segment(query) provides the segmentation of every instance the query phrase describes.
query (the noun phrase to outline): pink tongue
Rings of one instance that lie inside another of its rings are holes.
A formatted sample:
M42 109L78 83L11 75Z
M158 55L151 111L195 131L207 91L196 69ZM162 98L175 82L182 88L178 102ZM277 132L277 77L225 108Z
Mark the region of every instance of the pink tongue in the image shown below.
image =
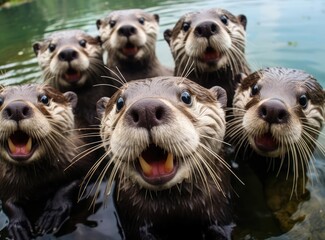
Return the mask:
M268 134L265 134L256 138L255 139L255 143L258 148L263 151L273 151L277 149L278 147L277 142L275 141L270 133L266 133Z
M136 47L125 47L127 48L123 48L123 51L122 49L124 55L128 56L132 56L136 55L137 51L138 53L138 48Z
M165 161L154 161L156 162L151 162L150 165L152 168L152 174L148 177L154 177L164 175L168 173L166 172L164 164L165 164Z
M215 51L209 51L205 52L203 60L207 62L219 59L220 58L220 54Z
M25 155L29 154L29 153L26 148L26 145L18 146L16 144L15 152L12 152L13 155Z
M80 78L80 73L72 73L70 74L65 74L66 81L67 80L70 82L77 82Z

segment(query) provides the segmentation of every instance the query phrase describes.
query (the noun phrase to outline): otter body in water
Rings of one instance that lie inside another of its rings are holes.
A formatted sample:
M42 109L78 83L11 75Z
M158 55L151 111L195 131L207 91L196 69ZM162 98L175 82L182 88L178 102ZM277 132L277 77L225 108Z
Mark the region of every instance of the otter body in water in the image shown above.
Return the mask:
M140 9L130 9L126 10L120 10L111 12L108 16L103 19L99 19L96 23L99 31L103 47L108 53L107 66L118 76L121 74L126 81L161 76L169 76L173 75L173 70L166 67L161 64L156 55L156 43L159 26L159 15L148 13Z
M0 197L3 202L3 208L9 219L8 229L10 237L17 239L32 239L32 233L41 234L57 230L69 216L70 210L73 204L74 196L79 185L79 178L89 170L89 161L85 158L81 159L67 170L65 170L72 162L75 156L81 152L83 144L74 130L74 116L72 110L76 103L78 97L72 92L67 92L63 94L48 85L33 85L12 86L2 87L0 91L0 139ZM35 221L35 228L29 214L34 216L36 211L41 211Z
M205 87L209 88L217 85L222 87L226 90L228 99L228 106L231 106L234 93L237 82L235 77L242 73L248 74L250 71L245 55L246 30L247 18L243 15L236 16L224 9L216 8L187 13L178 20L173 29L166 30L164 34L165 39L170 46L175 63L174 76L185 76Z
M42 71L44 81L62 92L71 91L75 92L78 96L78 102L75 111L76 119L76 127L87 128L99 124L96 111L96 104L99 98L106 96L111 96L115 91L114 87L108 85L116 85L110 80L108 80L110 73L105 67L103 60L101 44L99 40L80 30L64 30L53 33L40 42L34 43L33 47Z
M101 135L104 147L111 160L107 165L114 165L106 191L111 191L111 181L116 176L116 182L114 196L118 213L127 239L230 239L233 226L230 200L232 192L230 184L230 171L227 164L223 159L223 139L225 132L225 117L226 93L222 88L218 87L207 89L187 79L179 77L158 77L149 79L133 81L126 83L113 95L111 99L103 98L98 102L98 112L101 119Z
M296 210L299 203L309 197L305 190L306 172L314 167L312 154L315 147L323 148L317 139L323 127L325 114L325 91L312 75L300 70L276 67L258 70L242 80L236 91L233 104L233 118L229 123L229 136L231 140L237 146L237 161L241 164L248 163L262 182L267 200L268 205L280 222L282 230L288 231L295 223L303 218L292 219L290 218Z

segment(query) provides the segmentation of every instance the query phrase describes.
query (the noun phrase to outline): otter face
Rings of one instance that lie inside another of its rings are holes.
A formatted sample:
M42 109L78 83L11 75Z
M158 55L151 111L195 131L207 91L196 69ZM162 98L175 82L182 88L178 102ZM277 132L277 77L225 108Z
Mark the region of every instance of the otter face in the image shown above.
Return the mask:
M0 130L1 134L0 149L0 160L19 165L29 164L43 159L48 156L53 156L53 160L60 150L60 143L66 141L64 136L69 135L74 126L74 118L72 110L76 103L78 97L72 92L67 92L63 94L52 88L46 85L24 85L20 86L8 86L0 89Z
M244 66L247 65L244 54L245 48L245 32L247 20L244 15L235 16L226 10L217 8L188 13L181 17L172 30L166 30L164 34L165 40L169 43L175 62L176 70L175 74L179 76L187 66L193 66L195 72L212 72L225 67L230 67L236 72Z
M311 154L314 147L318 145L317 138L323 126L325 110L325 92L317 81L310 75L300 70L281 68L268 68L256 72L243 79L235 94L233 105L234 119L229 123L231 136L238 139L242 145L247 140L251 147L259 154L263 156L275 158L283 158L289 154L294 161L298 161L299 158L308 159Z
M43 42L34 43L33 48L38 60L38 62L42 69L44 78L53 86L59 89L75 90L75 88L79 88L90 82L92 78L96 78L96 69L103 67L102 55L102 51L99 40L79 30L66 30L62 31L56 32L47 37Z
M106 18L97 20L96 23L100 34L101 40L103 43L103 48L108 51L109 58L115 58L123 60L134 60L138 61L145 58L155 52L155 45L159 28L159 16L156 14L151 14L139 9L132 9L128 10L112 11Z
M189 182L200 179L204 185L207 175L217 182L221 169L225 163L219 155L223 142L225 131L225 115L223 107L226 103L225 91L219 87L215 87L208 90L184 78L172 77L165 78L158 77L150 79L133 81L125 84L111 99L103 98L98 102L98 112L101 119L101 135L104 146L114 165L111 177L118 175L122 184L130 181L150 190L164 190L185 182Z

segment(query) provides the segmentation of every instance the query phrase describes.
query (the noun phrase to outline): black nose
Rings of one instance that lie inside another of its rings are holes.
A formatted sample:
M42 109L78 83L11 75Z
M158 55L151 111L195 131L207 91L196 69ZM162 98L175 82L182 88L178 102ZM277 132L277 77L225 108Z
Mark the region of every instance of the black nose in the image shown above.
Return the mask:
M277 99L270 99L259 106L258 111L259 117L263 119L267 122L272 124L273 123L279 124L280 123L285 123L288 121L289 117L289 113L285 105L281 100Z
M15 101L10 103L4 108L3 113L3 117L6 119L18 121L29 118L32 116L33 111L31 107L24 102L22 101Z
M121 27L118 30L119 35L128 37L132 35L137 33L137 32L136 28L130 25L125 25Z
M71 61L78 58L78 52L75 50L70 48L66 48L68 49L65 49L60 52L58 56L59 60L64 61L70 62Z
M197 25L194 31L195 36L200 37L204 37L208 38L213 35L218 33L219 32L219 28L217 24L213 22L209 21L208 21L200 23L198 26Z
M160 100L150 99L143 99L133 104L127 111L126 114L126 119L129 125L133 127L139 127L150 129L155 126L157 126L168 122L171 116L170 108Z

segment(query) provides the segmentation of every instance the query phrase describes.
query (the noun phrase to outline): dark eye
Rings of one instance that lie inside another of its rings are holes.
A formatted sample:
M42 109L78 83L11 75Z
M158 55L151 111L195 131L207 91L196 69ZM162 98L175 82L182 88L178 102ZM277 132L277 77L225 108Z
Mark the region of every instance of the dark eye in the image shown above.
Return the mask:
M39 101L43 103L44 105L48 105L49 104L49 100L48 96L44 95L42 95L39 97Z
M308 105L308 99L306 95L304 94L300 96L299 99L299 104L303 107L301 108L306 109Z
M116 107L118 113L121 109L122 109L124 105L124 101L123 97L119 97L116 102Z
M181 93L181 97L180 97L182 101L186 104L190 105L192 102L191 94L189 92L185 91Z
M143 25L145 23L145 19L142 17L138 19L139 23Z
M56 49L56 45L54 44L50 44L48 48L50 52L52 52Z
M109 24L112 29L116 24L116 21L112 20L111 21L110 19Z
M80 46L85 48L86 46L87 41L83 39L79 41Z
M1 96L0 99L0 106L3 104L4 100Z
M251 96L254 96L258 94L260 89L259 90L259 86L256 84L254 84L251 88Z
M226 25L228 24L228 17L225 15L224 15L220 17L221 22Z
M184 22L182 28L184 32L187 32L189 30L190 26L190 24L186 22Z

